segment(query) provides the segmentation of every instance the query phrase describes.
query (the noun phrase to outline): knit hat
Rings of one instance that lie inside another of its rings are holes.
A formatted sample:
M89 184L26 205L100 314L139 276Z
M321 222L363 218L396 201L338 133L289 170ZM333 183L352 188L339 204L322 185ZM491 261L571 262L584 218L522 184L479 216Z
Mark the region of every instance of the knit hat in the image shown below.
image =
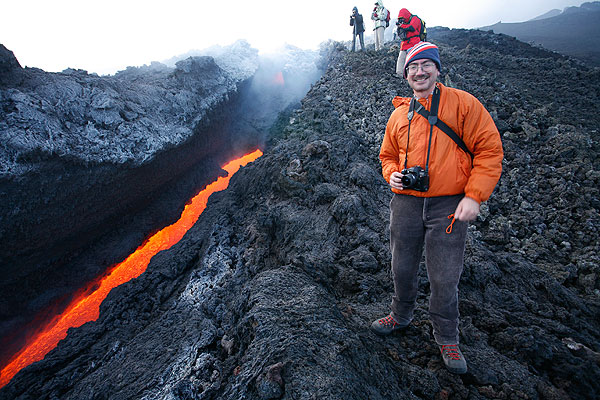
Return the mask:
M439 70L441 70L441 63L439 55L439 51L437 46L429 42L419 42L408 51L405 62L404 67L404 78L407 78L407 69L408 65L414 61L421 59L429 59L434 62Z

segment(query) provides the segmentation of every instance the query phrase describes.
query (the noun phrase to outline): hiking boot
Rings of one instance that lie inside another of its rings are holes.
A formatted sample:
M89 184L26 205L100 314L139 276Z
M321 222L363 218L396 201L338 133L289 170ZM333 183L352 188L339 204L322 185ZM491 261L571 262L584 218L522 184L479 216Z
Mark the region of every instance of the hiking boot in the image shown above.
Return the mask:
M388 335L393 332L402 329L408 325L400 325L394 320L391 315L391 314L383 318L377 320L372 323L371 328L376 334L383 335Z
M443 345L439 346L443 361L446 367L451 373L458 374L465 374L467 371L467 366L466 361L464 357L457 344L453 345Z

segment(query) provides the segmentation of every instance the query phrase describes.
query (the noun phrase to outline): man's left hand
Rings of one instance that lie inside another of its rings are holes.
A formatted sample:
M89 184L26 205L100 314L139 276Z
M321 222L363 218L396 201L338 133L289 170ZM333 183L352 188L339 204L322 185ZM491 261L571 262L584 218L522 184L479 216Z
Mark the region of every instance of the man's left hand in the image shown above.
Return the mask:
M475 219L479 213L480 209L480 204L476 201L468 197L464 197L460 202L457 207L454 214L454 219L462 221L471 221Z

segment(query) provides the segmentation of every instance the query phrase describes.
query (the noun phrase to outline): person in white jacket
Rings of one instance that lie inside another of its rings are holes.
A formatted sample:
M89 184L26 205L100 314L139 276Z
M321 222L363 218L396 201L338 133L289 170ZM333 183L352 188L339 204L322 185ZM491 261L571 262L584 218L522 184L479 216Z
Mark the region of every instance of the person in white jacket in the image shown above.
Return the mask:
M375 50L377 51L383 48L384 38L384 34L386 27L386 22L388 11L383 5L382 0L378 0L374 3L375 5L372 13L371 18L374 22L375 44Z

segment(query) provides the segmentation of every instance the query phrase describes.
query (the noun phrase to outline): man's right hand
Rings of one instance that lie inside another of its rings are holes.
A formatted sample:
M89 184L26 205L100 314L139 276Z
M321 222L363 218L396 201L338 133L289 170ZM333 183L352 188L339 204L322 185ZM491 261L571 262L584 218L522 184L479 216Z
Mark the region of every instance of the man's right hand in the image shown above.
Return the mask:
M393 189L402 190L403 190L402 182L401 180L403 176L400 172L393 172L390 177L390 185Z

